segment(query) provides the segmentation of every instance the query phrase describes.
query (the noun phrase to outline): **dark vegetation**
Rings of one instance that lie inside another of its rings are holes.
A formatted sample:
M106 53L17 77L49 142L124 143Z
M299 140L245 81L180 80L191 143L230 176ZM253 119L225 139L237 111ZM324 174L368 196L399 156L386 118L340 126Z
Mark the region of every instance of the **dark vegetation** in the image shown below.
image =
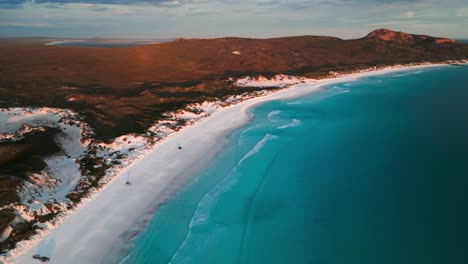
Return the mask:
M49 155L59 153L61 149L54 140L54 137L61 132L58 128L44 127L44 131L33 131L24 135L22 139L10 142L0 142L0 207L16 202L18 202L19 198L17 192L17 188L24 180L29 181L28 174L41 172L46 166L43 158ZM13 226L12 232L9 238L5 241L0 243L0 252L9 249L14 248L17 242L27 238L35 234L35 229L34 224L38 221L43 222L51 219L57 215L53 212L48 214L38 217L37 221L22 222ZM0 232L2 232L15 217L14 210L7 208L0 211Z
M36 167L42 167L42 164L37 162L33 159L26 161L24 157L44 156L59 152L61 149L54 140L54 136L61 131L58 128L44 127L44 131L37 130L23 135L23 138L19 140L11 142L0 142L0 173L5 175L12 174L26 179L27 174L22 174L20 176L17 172L20 167L26 167L31 168L31 171L36 171Z
M444 39L413 35L385 30L378 30L361 39L343 40L332 37L305 36L268 39L229 38L213 39L180 39L169 43L116 49L45 46L43 42L9 41L0 42L0 81L0 107L17 106L46 106L71 108L83 114L90 125L94 128L99 139L108 140L116 136L132 132L142 132L164 112L178 109L189 103L201 102L244 92L248 89L233 86L226 78L260 74L270 76L280 73L292 74L318 78L327 76L330 71L349 71L371 67L425 61L438 62L450 59L464 59L468 57L468 45ZM240 51L241 55L234 55L232 51Z
M57 153L61 150L54 140L55 135L60 131L56 128L46 127L44 131L33 131L24 135L23 139L12 142L0 142L0 207L7 205L18 200L16 191L18 186L22 180L28 180L28 176L32 173L39 173L47 166L43 160L45 156Z
M6 241L0 243L0 252L14 248L17 243L18 242L29 238L38 232L35 231L38 227L33 224L37 224L37 220L33 220L31 221L27 221L19 223L14 226L10 236Z
M468 59L468 45L450 40L409 34L387 30L375 30L362 39L344 40L332 37L305 36L268 39L229 38L213 39L180 39L170 43L124 48L91 48L48 46L43 44L52 40L47 38L27 39L0 39L0 108L45 106L71 109L81 114L86 122L95 130L97 139L107 141L122 134L143 132L166 112L179 109L188 104L219 99L232 95L257 90L262 88L236 87L229 78L262 75L270 77L280 73L316 78L328 77L331 71L345 73L376 66L385 66L418 62L440 62L448 60ZM44 131L38 131L27 134L21 141L0 143L0 207L18 201L17 188L31 173L41 171L46 166L42 157L59 152L60 148L53 140L59 129L48 128ZM106 164L103 158L95 157L96 149L91 149L79 161L83 178L67 197L71 201L70 208L80 201L85 193L91 188L96 187L110 165ZM0 243L0 251L13 248L17 242L29 237L35 233L36 223L49 221L58 214L53 204L47 204L50 213L36 217L34 221L20 223L14 226L11 236L5 241ZM1 209L0 214L0 233L4 230L15 217L13 209ZM241 55L234 55L232 51L239 51Z
M0 210L0 230L2 230L2 232L15 217L15 214L13 209L8 209L10 208L6 209ZM1 249L0 247L0 251L1 253Z

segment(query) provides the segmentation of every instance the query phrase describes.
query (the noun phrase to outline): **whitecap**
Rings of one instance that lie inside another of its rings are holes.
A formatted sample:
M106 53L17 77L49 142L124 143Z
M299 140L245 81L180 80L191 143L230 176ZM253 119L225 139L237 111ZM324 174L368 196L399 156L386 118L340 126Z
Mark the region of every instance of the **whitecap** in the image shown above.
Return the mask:
M297 127L297 126L301 125L301 121L297 119L293 119L291 122L285 125L279 127L276 129L283 129L293 127Z
M322 98L320 99L325 99L341 94L350 92L350 90L349 89L345 89L338 87L333 87L326 93L324 93Z
M344 89L345 90L338 91L333 94L334 95L336 95L350 92L350 90Z
M277 122L274 119L275 117L281 113L282 112L278 110L274 110L270 112L267 116L268 120L270 120L272 122Z
M265 144L267 142L270 140L278 138L277 137L277 136L266 134L263 139L258 142L243 158L239 161L238 165L239 165L245 160L256 153L260 151L261 149Z
M293 102L287 103L287 105L294 105L303 104L303 102L301 101L295 101Z
M203 246L203 243L207 243L207 238L202 239L195 237L192 231L195 228L205 225L209 219L211 210L221 195L233 187L237 183L238 179L237 168L246 160L261 150L268 141L277 138L277 136L267 134L244 156L222 181L215 186L207 193L203 197L198 204L195 212L190 221L189 228L185 239L173 255L169 263L186 263L190 262L190 257Z
M419 74L423 72L422 70L418 70L420 71L415 71L405 72L398 74L393 75L390 77L401 77L415 74Z

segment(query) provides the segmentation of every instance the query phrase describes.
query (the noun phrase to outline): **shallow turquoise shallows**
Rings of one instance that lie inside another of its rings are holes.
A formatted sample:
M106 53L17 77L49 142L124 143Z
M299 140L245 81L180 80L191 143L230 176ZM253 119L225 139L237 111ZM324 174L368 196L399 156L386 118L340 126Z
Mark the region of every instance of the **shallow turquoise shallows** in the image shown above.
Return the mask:
M254 121L233 133L229 143L216 159L191 183L160 207L144 231L133 240L133 248L122 264L183 263L210 264L250 263L385 264L464 264L468 263L468 67L448 66L399 72L328 86L322 92L294 99L266 103L253 109Z

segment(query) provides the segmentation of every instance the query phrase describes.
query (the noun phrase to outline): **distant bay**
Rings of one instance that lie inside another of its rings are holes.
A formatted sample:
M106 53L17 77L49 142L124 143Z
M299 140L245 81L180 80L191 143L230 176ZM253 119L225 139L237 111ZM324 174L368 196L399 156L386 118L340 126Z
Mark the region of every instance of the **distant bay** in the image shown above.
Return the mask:
M113 40L101 39L103 40L74 40L54 41L46 44L48 45L55 46L83 47L96 48L119 48L132 47L148 45L158 43L162 43L166 42L171 41L170 39L154 40L144 40L138 41L128 40L121 40L117 41Z

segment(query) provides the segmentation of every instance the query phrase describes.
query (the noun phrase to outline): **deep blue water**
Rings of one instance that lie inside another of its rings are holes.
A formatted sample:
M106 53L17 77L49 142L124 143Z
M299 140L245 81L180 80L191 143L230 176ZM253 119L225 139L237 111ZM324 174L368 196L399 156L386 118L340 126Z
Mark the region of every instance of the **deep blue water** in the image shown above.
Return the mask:
M450 66L368 77L355 81L327 86L322 92L294 99L266 103L253 109L255 120L231 135L230 142L217 158L195 180L162 206L143 232L133 240L133 251L122 263L268 263L409 264L422 263L455 264L468 262L468 68Z

